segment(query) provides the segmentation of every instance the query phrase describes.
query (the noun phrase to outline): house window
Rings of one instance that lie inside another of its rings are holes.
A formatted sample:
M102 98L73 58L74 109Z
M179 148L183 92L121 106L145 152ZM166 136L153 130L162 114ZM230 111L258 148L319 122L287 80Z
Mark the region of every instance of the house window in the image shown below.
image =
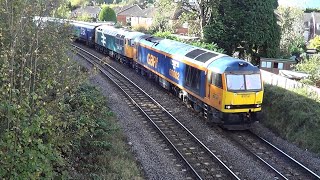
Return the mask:
M271 68L271 62L266 62L266 66L267 68Z
M126 17L126 22L129 23L131 22L131 17Z
M278 68L278 62L274 62L274 64L273 68Z
M265 68L267 66L267 62L263 61L261 63L261 67Z
M283 69L283 63L278 63L278 69Z

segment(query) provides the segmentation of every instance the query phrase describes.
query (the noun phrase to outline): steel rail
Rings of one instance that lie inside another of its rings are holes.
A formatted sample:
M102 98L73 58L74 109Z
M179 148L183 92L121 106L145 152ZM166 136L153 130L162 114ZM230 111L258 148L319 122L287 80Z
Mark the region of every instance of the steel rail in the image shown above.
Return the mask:
M268 144L270 146L274 149L288 158L293 162L298 165L306 171L310 173L310 174L318 179L320 179L320 176L318 175L314 172L298 161L292 157L290 156L279 148L274 145L270 142L263 138L250 131L253 134L261 140Z
M165 112L181 126L193 139L213 157L227 170L232 177L236 179L241 179L221 160L206 146L188 129L170 113L162 106L155 100L143 90L113 67L107 64L104 65L106 65L111 69L116 72L121 76L128 81L142 92L156 104L160 108ZM202 179L202 178L196 171L183 155L177 148L163 132L159 127L152 119L139 105L133 98L131 98L129 94L125 92L125 90L119 86L119 84L113 80L112 79L105 71L103 67L97 63L92 61L87 57L82 56L87 60L92 62L89 63L93 64L98 65L99 70L104 74L122 90L125 94L140 110L152 123L164 137L166 140L175 150L193 172L193 173L198 179ZM73 45L73 46L81 51L86 53L93 57L101 62L100 58L81 48L77 46Z
M227 132L227 136L229 136L237 143L243 148L260 160L261 162L271 169L283 179L292 179L296 178L301 179L301 178L306 179L320 179L319 175L312 171L301 163L296 160L274 145L265 139L261 137L249 130L245 131L237 132ZM230 133L235 133L231 135Z

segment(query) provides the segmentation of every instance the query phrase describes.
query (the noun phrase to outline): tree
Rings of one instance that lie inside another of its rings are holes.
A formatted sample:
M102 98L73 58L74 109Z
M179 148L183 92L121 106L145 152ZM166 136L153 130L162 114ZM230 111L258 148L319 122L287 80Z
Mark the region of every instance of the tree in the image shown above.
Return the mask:
M220 0L199 0L195 1L185 0L180 0L181 4L181 8L185 9L185 10L190 12L196 15L199 27L200 27L201 38L205 37L204 36L203 31L204 31L204 27L207 25L210 20L212 14L212 10L215 6L215 5L219 3ZM195 19L191 19L189 20L193 20Z
M99 19L101 21L110 21L117 22L116 14L114 10L111 8L107 6L102 6L102 8L99 14L98 20Z
M178 25L180 26L184 24L185 23L187 23L188 30L188 34L192 36L201 37L203 33L201 28L199 28L199 20L197 14L193 12L184 12L179 16Z
M63 1L58 8L53 10L52 15L54 17L60 18L64 18L66 19L70 17L71 11L72 9L71 2L67 1Z
M320 12L320 8L306 8L304 12L307 13L316 12Z
M71 6L77 7L84 6L90 3L92 1L88 0L70 0L71 4Z
M263 0L257 1L245 0L241 1L235 0L225 0L214 6L216 8L212 8L212 15L209 23L205 28L204 34L207 42L215 42L230 55L237 51L239 52L240 58L248 58L253 60L253 64L257 56L268 57L277 57L279 49L280 35L280 28L277 22L277 18L274 12L278 5L276 0Z
M304 29L303 22L303 10L299 8L291 7L285 7L279 6L277 10L278 15L280 20L279 23L281 30L280 51L280 56L284 57L285 58L295 55L297 56L301 54L304 50L304 40L303 33Z
M155 8L156 6L157 10L153 18L153 23L150 29L152 30L150 31L157 32L172 31L172 28L168 21L173 15L176 8L177 4L172 2L172 0L160 0L155 3Z
M306 59L296 65L295 68L297 71L301 71L306 73L309 74L309 75L306 80L303 80L304 82L305 83L318 86L319 88L320 84L320 57L318 56L313 56L309 59Z
M0 0L0 15L1 19L0 24L0 137L0 179L54 179L53 177L64 173L61 167L65 164L69 164L63 158L68 150L70 143L68 136L64 132L69 125L74 119L66 116L62 112L70 107L65 106L63 98L76 89L83 80L83 74L73 60L69 59L67 52L70 52L69 28L58 23L34 18L35 15L46 16L50 16L54 9L58 8L63 0L49 0L45 1L35 0L31 1L11 0Z

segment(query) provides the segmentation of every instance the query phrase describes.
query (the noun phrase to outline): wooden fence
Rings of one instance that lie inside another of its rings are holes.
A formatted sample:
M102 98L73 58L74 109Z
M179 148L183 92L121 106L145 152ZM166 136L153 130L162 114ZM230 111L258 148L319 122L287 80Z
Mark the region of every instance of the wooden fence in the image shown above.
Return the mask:
M289 79L279 75L271 73L267 71L263 70L261 70L262 78L264 82L264 83L268 84L273 85L284 88L288 90L291 90L295 88L306 88L307 91L314 94L319 98L320 96L320 89L313 86L307 85L294 80Z

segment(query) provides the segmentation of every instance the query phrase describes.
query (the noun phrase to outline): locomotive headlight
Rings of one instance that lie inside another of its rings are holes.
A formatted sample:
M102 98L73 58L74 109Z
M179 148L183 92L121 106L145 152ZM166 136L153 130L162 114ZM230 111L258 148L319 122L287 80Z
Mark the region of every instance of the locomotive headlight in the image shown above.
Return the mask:
M256 104L256 106L255 104L256 108L260 108L261 106L261 104Z
M232 107L228 105L227 104L226 109L230 109Z

